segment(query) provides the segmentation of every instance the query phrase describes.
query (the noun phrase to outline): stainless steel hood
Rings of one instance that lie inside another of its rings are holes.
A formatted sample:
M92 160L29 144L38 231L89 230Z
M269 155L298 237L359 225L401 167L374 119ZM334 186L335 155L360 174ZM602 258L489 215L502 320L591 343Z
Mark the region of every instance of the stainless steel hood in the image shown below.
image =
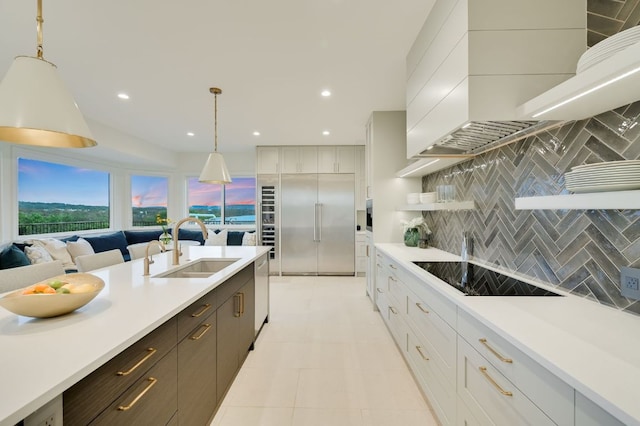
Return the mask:
M441 140L412 158L428 158L433 157L442 158L460 156L471 157L498 147L517 141L535 134L561 125L562 121L488 121L484 122L471 122Z

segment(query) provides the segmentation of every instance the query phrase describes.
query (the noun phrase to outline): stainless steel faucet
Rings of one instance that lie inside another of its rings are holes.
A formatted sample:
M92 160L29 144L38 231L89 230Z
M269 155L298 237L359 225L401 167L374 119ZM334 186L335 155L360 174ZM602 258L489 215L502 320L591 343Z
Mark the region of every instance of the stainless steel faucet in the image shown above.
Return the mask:
M147 245L145 252L144 265L144 269L143 276L147 276L151 273L149 272L150 268L150 264L153 264L154 262L152 255L149 254L149 250L152 246L156 245L160 247L161 252L165 252L166 248L164 244L157 240L151 240Z
M200 219L193 217L187 217L177 222L173 229L172 235L173 239L174 248L173 249L173 265L179 265L179 258L181 254L180 249L179 242L179 229L182 224L188 222L196 222L200 226L204 240L208 239L208 232L206 227L204 223Z

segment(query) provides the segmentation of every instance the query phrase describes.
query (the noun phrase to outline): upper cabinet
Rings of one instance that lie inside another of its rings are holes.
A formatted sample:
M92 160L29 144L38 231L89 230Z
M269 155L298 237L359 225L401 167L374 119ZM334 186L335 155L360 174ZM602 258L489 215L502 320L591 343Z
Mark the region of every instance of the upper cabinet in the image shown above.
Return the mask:
M434 6L407 57L407 91L406 96L407 158L418 155L434 144L440 145L450 141L452 133L476 122L506 122L520 120L518 106L574 75L577 61L586 48L586 0L519 0L515 7L513 0L438 0ZM487 137L490 132L483 132L475 139Z
M258 146L256 149L256 174L275 174L279 173L279 147Z
M355 173L355 162L356 158L354 146L320 146L318 149L318 173Z
M318 173L318 162L317 158L318 154L318 148L315 146L281 146L281 173L289 174L304 173Z

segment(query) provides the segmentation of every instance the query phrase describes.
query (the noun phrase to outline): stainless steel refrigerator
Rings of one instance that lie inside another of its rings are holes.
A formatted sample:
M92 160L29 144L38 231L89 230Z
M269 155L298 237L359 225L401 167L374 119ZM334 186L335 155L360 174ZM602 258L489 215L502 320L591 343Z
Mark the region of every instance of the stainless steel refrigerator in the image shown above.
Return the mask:
M281 271L283 275L353 275L355 270L355 178L353 174L282 174L281 179L281 243L280 247L281 257Z

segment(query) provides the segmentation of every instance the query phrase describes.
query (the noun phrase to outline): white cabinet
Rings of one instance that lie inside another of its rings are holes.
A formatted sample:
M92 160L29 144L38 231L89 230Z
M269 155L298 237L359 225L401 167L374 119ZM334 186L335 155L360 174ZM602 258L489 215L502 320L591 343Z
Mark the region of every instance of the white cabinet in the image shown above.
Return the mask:
M279 147L274 147L258 146L256 149L256 159L257 157L256 172L258 174L275 174L279 173Z
M581 392L575 391L575 426L600 426L604 425L609 426L621 426L624 424L616 419L592 401L580 393Z
M355 151L355 202L356 210L365 210L366 204L366 187L365 164L365 146L356 146Z
M366 290L369 297L374 307L374 311L376 308L376 303L375 298L376 290L375 286L376 274L376 259L375 248L373 244L372 235L370 232L365 232L366 256L367 256L366 277Z
M496 410L507 410L506 406L516 411L515 415L524 415L533 420L529 405L533 405L539 408L540 412L554 424L563 425L574 425L574 389L537 363L487 327L483 326L471 315L459 309L458 316L458 392L473 412L475 400L490 417L503 415L486 408L477 392L488 393L492 390L498 401L494 401L497 405L491 407ZM513 393L513 397L501 394L499 388ZM461 351L462 347L469 349Z
M357 233L355 239L356 261L356 276L362 276L366 275L368 258L367 255L368 248L367 246L366 237L364 233Z
M283 146L281 149L281 173L285 174L308 173L318 173L317 147L313 146Z
M355 146L320 146L318 149L318 173L355 173Z

